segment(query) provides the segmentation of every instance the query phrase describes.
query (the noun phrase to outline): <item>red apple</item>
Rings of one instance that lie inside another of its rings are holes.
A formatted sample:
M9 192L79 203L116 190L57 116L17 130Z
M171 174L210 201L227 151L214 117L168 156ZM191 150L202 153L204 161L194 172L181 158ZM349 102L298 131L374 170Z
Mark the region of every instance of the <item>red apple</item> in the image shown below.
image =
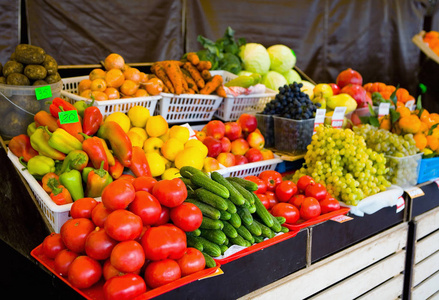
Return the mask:
M372 102L370 98L370 96L369 98L366 91L361 85L353 84L349 84L345 86L340 90L340 93L344 93L349 94L353 98L356 100L358 108L365 107L367 107L369 102L372 106Z
M353 84L362 85L363 81L362 77L359 72L356 71L350 68L347 69L339 73L336 79L336 83L340 89L349 84Z
M225 153L223 152L218 155L217 160L218 162L226 167L230 167L235 165L236 160L234 155L231 153Z
M202 142L203 142L206 136L206 132L204 131L195 131L196 135L196 138Z
M218 140L212 137L213 136L208 136L204 139L203 143L208 149L208 156L216 158L221 152L222 150L222 143Z
M360 118L356 112L353 112L351 116L351 120L354 126L360 125L362 123Z
M237 139L232 142L231 143L231 152L235 155L245 155L245 154L249 149L250 148L248 143L245 139L241 138L240 138L238 139Z
M247 139L246 139L249 144L250 147L255 148L261 150L265 145L265 141L264 137L260 132L254 131L248 135Z
M205 131L207 136L211 136L216 139L220 140L223 136L224 138L225 130L225 126L223 122L218 120L213 120L209 122L204 126L203 131Z
M219 163L216 158L210 157L206 157L204 161L203 170L203 171L207 172L211 172L220 169L220 167Z
M243 132L246 133L250 133L256 130L257 126L257 120L255 116L255 115L243 113L239 118L237 122L241 127Z
M231 141L235 140L241 137L242 131L242 129L240 125L236 122L228 122L226 123L225 124L225 137L226 137Z
M263 160L273 159L274 157L274 155L272 151L268 149L264 149L266 148L260 150L263 157Z
M231 142L227 137L223 137L220 141L222 145L222 152L230 152L231 150Z
M248 159L243 155L235 155L235 165L240 165L248 163Z
M340 87L334 83L329 83L329 85L330 85L333 92L333 95L336 95L340 93Z
M263 159L263 157L259 149L253 148L251 148L246 152L245 157L248 159L249 163L252 162L262 161Z

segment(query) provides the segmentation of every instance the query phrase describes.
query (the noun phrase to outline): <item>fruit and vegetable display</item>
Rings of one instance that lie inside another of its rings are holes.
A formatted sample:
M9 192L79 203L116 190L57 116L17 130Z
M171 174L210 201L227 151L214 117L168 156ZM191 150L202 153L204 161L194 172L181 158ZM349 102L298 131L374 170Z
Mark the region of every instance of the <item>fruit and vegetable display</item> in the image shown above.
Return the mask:
M430 49L434 50L432 51L438 55L439 55L439 32L437 31L432 30L430 31L425 33L425 34L422 39L424 43L426 43Z

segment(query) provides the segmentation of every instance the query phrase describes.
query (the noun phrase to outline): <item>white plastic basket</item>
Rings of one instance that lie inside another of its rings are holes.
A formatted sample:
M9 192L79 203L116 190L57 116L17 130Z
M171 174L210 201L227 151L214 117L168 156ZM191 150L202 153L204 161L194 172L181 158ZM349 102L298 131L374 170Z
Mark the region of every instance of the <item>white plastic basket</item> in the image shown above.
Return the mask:
M278 157L280 156L275 155L275 158L267 160L239 165L231 167L223 168L216 171L221 174L225 177L239 177L241 178L252 175L258 176L262 171L271 170L275 170L277 164L284 161Z
M179 123L203 121L210 121L221 103L223 98L215 95L187 94L178 95L167 93L161 93L161 99L157 105L154 115L160 115L165 118L168 123Z
M98 107L102 114L104 118L113 113L114 112L120 112L127 113L131 107L136 106L141 106L145 107L149 109L151 116L154 112L158 101L162 96L148 96L146 97L140 97L117 99L113 100L99 101L95 101L93 105ZM80 76L76 77L66 78L62 79L63 83L63 89L61 92L61 96L67 101L73 104L77 101L85 100L88 104L92 102L92 99L85 98L78 95L78 86L81 80L89 78L89 76Z
M216 112L215 111L215 116L224 121L233 121L238 119L241 114L246 113L257 113L263 111L263 110L268 102L275 98L276 92L270 89L266 88L265 93L258 94L244 95L239 96L235 97L227 97L223 99L223 101ZM211 71L211 75L221 75L223 78L223 82L225 83L237 77L238 76L227 71Z

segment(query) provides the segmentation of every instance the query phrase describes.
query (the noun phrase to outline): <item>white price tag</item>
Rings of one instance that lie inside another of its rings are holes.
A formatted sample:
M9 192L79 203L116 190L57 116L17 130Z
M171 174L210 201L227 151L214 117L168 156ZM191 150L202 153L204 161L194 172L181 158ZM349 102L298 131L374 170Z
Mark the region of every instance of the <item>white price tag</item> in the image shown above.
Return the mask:
M417 187L413 187L405 190L406 192L410 197L412 199L419 197L426 195L425 194L421 188Z
M396 208L396 213L398 213L404 209L405 207L405 201L403 197L401 196L397 199Z
M339 223L343 223L351 220L354 218L344 215L341 215L334 217L329 220L334 221Z
M331 126L334 128L341 128L343 124L345 114L346 110L346 107L336 107L333 112Z
M378 117L381 117L389 114L390 104L391 103L386 103L383 102L382 104L381 102L379 106Z
M325 119L326 109L317 109L314 123L314 129L313 134L315 134L316 130L315 130L319 125L323 124Z
M405 105L405 106L411 110L412 111L416 110L415 109L415 100L410 100L406 102Z

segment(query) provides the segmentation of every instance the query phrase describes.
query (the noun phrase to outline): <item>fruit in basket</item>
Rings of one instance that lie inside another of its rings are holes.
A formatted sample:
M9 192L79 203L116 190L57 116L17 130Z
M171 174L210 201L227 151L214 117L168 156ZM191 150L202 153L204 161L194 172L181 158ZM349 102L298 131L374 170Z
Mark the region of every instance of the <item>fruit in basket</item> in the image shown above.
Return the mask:
M146 131L149 137L158 137L163 135L167 133L169 128L169 126L166 120L163 116L159 115L155 116L151 116L147 121L146 126Z
M245 154L245 156L248 160L249 163L254 162L262 161L263 159L263 157L259 149L254 148L250 148Z
M146 152L145 154L151 171L151 175L154 177L160 176L165 172L166 168L165 162L162 158L162 157L159 153L154 151L155 152Z
M218 140L211 136L207 136L204 140L203 143L208 149L208 156L216 158L222 151L222 145L221 141Z
M134 81L126 79L122 85L120 87L120 93L124 95L125 96L133 96L137 91L139 87L139 85L134 82Z
M123 72L125 79L126 80L130 80L137 84L138 85L140 84L141 76L140 72L137 68L131 67L127 69Z
M263 135L259 132L255 131L252 131L248 136L246 140L251 148L255 148L259 150L263 149L265 145L265 139Z
M321 214L321 208L318 200L312 197L306 197L302 202L300 208L300 217L305 220L308 220L317 217Z
M331 96L333 96L333 92L332 88L329 84L321 83L319 84L318 84L314 87L313 92L314 97L313 99L317 97L327 98Z
M111 53L105 58L104 63L105 69L108 71L112 69L116 69L123 70L125 66L125 61L122 56L116 53Z
M299 210L292 204L288 203L276 203L271 209L271 214L276 217L283 217L286 219L285 223L292 224L294 224L299 220L300 216Z
M221 164L226 167L230 167L234 166L236 162L235 155L229 152L225 153L226 152L221 152L216 158L217 161Z
M120 112L114 112L105 118L104 122L114 122L118 123L125 133L127 133L131 127L131 121L127 114Z
M102 268L99 262L89 257L84 255L79 255L70 265L68 271L68 281L75 287L81 289L89 288L99 281L102 275Z
M348 94L344 93L340 93L340 94L327 98L326 104L329 109L333 110L337 107L343 106L346 107L346 114L354 111L357 107L357 103L354 98Z
M145 293L147 289L145 282L138 274L129 274L119 275L108 279L105 283L103 287L104 298L109 300L124 299L132 299Z
M243 155L238 155L240 154L236 155L235 156L235 165L240 165L248 163L248 159Z
M227 137L223 137L220 141L222 145L222 152L230 152L231 150L231 142Z
M228 122L224 124L225 128L225 137L226 137L231 141L233 141L241 137L242 133L242 127L236 122Z
M210 136L218 140L220 140L225 134L225 124L221 121L217 120L213 120L211 121L210 121L204 126L202 130L205 131L207 136Z
M248 134L256 130L257 126L257 121L256 116L251 114L244 113L242 114L241 114L237 121L238 125L241 127L242 131L244 134Z
M211 172L220 169L219 163L218 160L212 157L206 157L204 160L203 167L203 171L206 172Z
M147 108L143 106L137 105L130 108L127 114L133 127L145 127L148 119L150 117L150 113L148 108Z
M178 153L176 157L174 162L176 167L180 169L184 166L191 166L200 170L203 168L205 156L203 150L198 148L199 147L188 147Z
M190 134L189 130L187 127L178 125L174 125L170 128L169 133L169 137L171 138L175 138L177 139L184 144L189 140Z
M175 260L169 259L165 259L160 261L154 261L148 264L145 270L145 281L148 286L152 288L156 288L161 286L172 282L180 278L181 278L181 270L178 264Z
M265 160L274 159L274 154L272 150L267 149L263 148L265 149L261 149L260 151L262 155L264 161Z
M349 84L353 84L362 85L363 81L362 77L360 73L350 68L340 72L338 75L336 79L336 83L339 88L341 89L345 86Z
M145 86L145 88L148 93L149 94L153 96L158 95L162 92L163 92L164 85L162 81L159 79L154 77L146 81Z
M329 85L330 85L333 92L333 95L336 95L340 93L340 87L334 83L329 83Z
M175 138L170 138L168 141L164 142L164 143L161 148L161 152L163 156L167 159L171 161L174 161L177 154L184 149L184 145L179 139Z
M106 74L107 74L104 70L100 69L93 69L89 74L89 79L90 81L94 81L96 79L106 79Z
M147 139L146 139L143 145L143 149L145 153L149 153L153 152L161 154L161 148L164 142L163 141L163 140L157 137L151 137Z
M353 98L354 98L357 103L357 108L367 107L369 104L372 105L372 101L370 96L366 94L368 93L366 91L361 85L353 84L349 84L345 86L340 90L340 94L344 93L348 94Z
M107 87L105 80L101 78L97 78L93 80L92 80L90 88L93 91L97 91L104 92Z
M250 148L250 147L247 141L243 138L239 138L231 142L231 152L235 155L245 155L245 154Z
M106 84L107 82L108 87L118 88L122 85L125 80L125 78L121 70L119 69L111 69L106 72L105 78Z
M66 246L65 246L61 236L59 233L52 233L46 237L43 241L42 246L42 250L45 256L54 259L59 252L64 249L66 249Z

